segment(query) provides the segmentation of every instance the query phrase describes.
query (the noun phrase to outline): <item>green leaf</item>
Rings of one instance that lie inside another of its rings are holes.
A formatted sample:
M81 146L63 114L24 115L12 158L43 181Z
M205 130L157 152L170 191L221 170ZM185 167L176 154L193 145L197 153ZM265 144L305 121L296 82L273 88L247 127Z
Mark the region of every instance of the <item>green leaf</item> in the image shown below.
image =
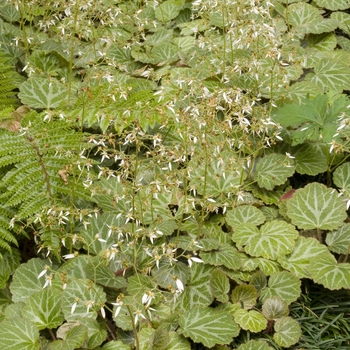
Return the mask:
M315 0L315 2L320 8L324 8L328 9L332 11L341 10L345 10L349 8L350 6L350 1L348 0Z
M243 309L240 309L235 312L234 316L235 322L239 324L242 329L251 331L252 332L256 333L266 329L267 325L267 320L262 314L257 311L253 310L248 311Z
M90 280L77 279L73 279L68 281L66 287L63 292L62 301L62 310L67 321L73 321L79 317L82 318L86 317L91 318L96 318L97 313L106 302L106 295L102 288L94 283Z
M278 261L283 268L291 272L299 278L310 278L310 274L308 269L310 264L311 259L321 256L327 253L327 249L325 245L321 244L317 239L313 238L307 238L300 236L297 240L294 249L292 253L288 255L279 257Z
M334 12L331 14L331 18L337 21L338 25L338 27L348 35L350 34L350 14L347 13L343 11L337 11L339 12Z
M238 350L273 350L273 348L268 346L267 342L263 341L250 340L244 344L240 345L237 349Z
M282 271L277 273L270 276L268 283L268 287L263 290L261 294L261 300L264 301L269 298L273 296L277 296L282 298L287 304L291 304L294 301L299 297L301 292L300 289L301 281L296 277L290 273L286 271Z
M227 224L231 226L235 226L244 224L249 223L253 224L257 226L263 224L265 221L265 215L259 209L252 205L243 205L238 207L237 207L232 210L227 211L225 219Z
M12 300L15 302L25 301L30 295L41 292L45 283L45 279L44 276L39 279L38 277L41 272L45 269L49 262L38 258L36 259L30 259L27 263L21 264L14 274L12 284L11 282L10 288L12 295ZM49 271L47 275L50 275Z
M214 297L220 302L224 303L228 302L228 294L230 287L229 279L225 273L218 269L215 269L211 274L210 279L210 283L211 291Z
M188 310L180 316L179 323L180 326L179 333L184 335L190 338L197 343L199 342L208 347L212 347L216 344L229 344L233 338L237 336L239 332L239 328L229 313L217 310L207 307L196 306Z
M116 340L118 341L110 341L103 345L102 350L130 350L130 346L128 344L124 344L121 340ZM188 349L183 349L186 350Z
M75 326L74 326L67 331L64 335L64 340L58 340L54 342L50 345L50 350L73 350L82 347L88 335L87 328L86 326L75 323Z
M248 224L236 227L232 236L232 240L237 243L238 247L245 245L244 249L249 255L257 257L264 257L264 258L276 260L279 256L291 253L294 247L298 235L298 231L296 231L294 226L284 221L278 220L274 220L269 222L268 222L261 226L260 231L252 225Z
M169 336L170 336L169 342L167 346L164 350L190 350L191 348L191 346L189 342L185 337L181 335L176 332L169 332Z
M184 291L178 300L177 306L183 310L188 310L196 306L209 306L214 299L214 297L211 291L210 283L208 283L211 275L214 268L210 266L203 264L193 264L190 270L190 276L186 287Z
M255 306L257 299L258 296L257 291L253 285L247 285L243 284L234 288L232 292L231 297L232 303L241 305L240 306L240 307L247 310L252 308Z
M174 19L179 15L180 11L182 8L181 2L180 1L172 0L166 0L155 9L155 17L160 21L165 23L170 21Z
M35 68L42 72L46 73L49 76L53 76L57 75L57 71L59 67L59 61L58 57L54 52L48 53L44 51L40 50L35 50L28 58L28 62Z
M67 88L61 83L54 79L45 78L39 77L31 77L23 83L20 87L20 91L18 95L22 102L32 108L40 108L49 109L58 107L62 103L66 100L67 96Z
M341 263L337 264L335 257L329 253L329 254L319 257L312 259L309 269L312 277L315 282L323 285L327 288L331 290L337 290L342 288L349 289L350 287L350 263Z
M331 142L334 134L337 132L338 124L338 118L341 113L346 111L346 99L340 98L331 105L329 103L327 95L321 94L312 99L308 97L303 99L302 104L291 103L278 108L273 111L273 119L284 127L291 126L292 145L303 143L305 140L316 141Z
M333 179L334 183L340 190L345 191L350 193L350 162L349 164L348 162L341 165L334 171L333 175Z
M159 268L153 269L152 274L158 284L159 285L164 288L169 288L170 285L173 289L177 289L176 283L176 279L180 279L184 286L189 279L189 270L187 266L183 262L179 262L170 266L168 261L159 264ZM194 268L199 264L194 264ZM140 292L140 289L137 291Z
M335 35L333 34L335 33L323 33L321 34L309 34L307 37L307 44L308 44L307 48L310 49L315 49L321 51L333 51L337 44L337 40Z
M241 260L240 253L233 246L229 244L224 244L226 245L221 245L213 251L207 252L201 252L200 255L201 258L205 263L216 266L224 266L234 270L239 268L241 265Z
M268 190L272 190L275 186L280 185L285 183L288 178L293 175L295 169L294 165L290 164L293 162L287 157L279 154L271 154L264 157L259 160L254 173L254 178L260 186Z
M287 214L291 219L293 224L304 230L312 229L333 230L341 226L346 218L346 207L342 199L338 197L338 193L332 189L325 186L319 183L311 183L303 188L296 191L293 196L287 202Z
M58 327L65 320L61 311L61 292L52 288L46 288L38 293L31 295L26 301L26 303L22 311L22 315L36 324L37 328L40 330L47 328L52 329Z
M288 316L289 312L288 303L279 296L273 296L265 300L262 306L262 312L265 317L270 321L278 319L285 316Z
M295 158L296 171L301 174L305 174L313 176L327 171L328 167L327 158L325 152L325 148L322 144L316 143L304 143L292 148L292 154Z
M301 336L302 332L299 323L295 320L288 316L287 317L283 317L279 319L275 322L274 329L276 333L272 336L277 345L288 348L298 342Z
M39 338L39 331L34 323L24 318L13 318L7 319L0 323L0 336L2 348L8 350L37 350L41 349Z
M251 275L251 278L249 282L250 285L254 286L259 296L261 292L264 288L265 288L267 283L267 279L265 275L262 271L259 270L257 271Z
M348 223L346 224L345 224L339 229L335 231L327 233L326 242L330 251L340 254L347 254L350 250L350 224Z
M350 89L350 70L349 66L345 63L340 61L327 59L320 59L316 64L314 68L314 73L310 73L306 76L306 80L310 81L318 87L324 92L330 91L341 92Z

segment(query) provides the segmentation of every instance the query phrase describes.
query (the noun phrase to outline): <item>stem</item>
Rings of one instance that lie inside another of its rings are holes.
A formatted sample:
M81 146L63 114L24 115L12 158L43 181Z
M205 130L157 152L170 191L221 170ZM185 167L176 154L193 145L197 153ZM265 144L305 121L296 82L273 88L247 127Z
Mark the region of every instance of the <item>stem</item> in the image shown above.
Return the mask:
M318 229L317 227L317 239L318 239L321 244L322 242L322 232L319 227Z
M135 339L135 341L136 345L135 343L136 350L139 350L139 342L136 326L134 322L134 318L132 313L130 309L130 306L126 305L127 308L131 319L132 321L132 326Z
M56 338L52 330L53 329L48 329L49 333L50 333L51 337L55 342Z

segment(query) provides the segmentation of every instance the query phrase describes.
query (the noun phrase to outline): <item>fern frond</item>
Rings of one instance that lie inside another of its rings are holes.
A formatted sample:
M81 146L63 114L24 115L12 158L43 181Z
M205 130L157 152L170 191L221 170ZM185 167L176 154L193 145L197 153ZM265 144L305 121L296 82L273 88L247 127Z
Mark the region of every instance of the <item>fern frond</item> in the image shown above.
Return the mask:
M19 101L17 98L17 93L13 90L17 87L14 82L19 80L19 74L16 72L14 67L8 63L9 59L4 52L0 51L0 110L10 106L14 107L19 105Z
M68 121L43 122L37 115L31 114L24 119L23 123L28 126L24 133L11 132L4 129L0 131L0 139L4 146L0 151L0 168L8 167L0 179L0 200L5 208L16 208L18 220L21 220L42 212L44 208L56 206L72 205L76 197L89 200L90 196L79 179L73 175L81 173L76 164L83 144L86 149L85 137L81 132L77 132L72 124ZM68 168L73 170L68 182L63 181L58 171Z

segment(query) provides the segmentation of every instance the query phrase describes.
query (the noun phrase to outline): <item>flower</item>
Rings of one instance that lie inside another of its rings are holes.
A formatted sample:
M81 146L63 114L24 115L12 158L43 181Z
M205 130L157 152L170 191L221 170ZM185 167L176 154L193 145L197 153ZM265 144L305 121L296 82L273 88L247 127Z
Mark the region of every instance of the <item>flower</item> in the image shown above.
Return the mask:
M140 317L144 319L145 319L147 318L143 315L141 310L136 310L134 313L135 317L134 322L135 326L137 324L138 320Z
M118 315L120 311L123 304L123 303L119 297L118 297L116 301L116 303L110 303L113 305L117 306L115 312L114 317L115 319Z
M52 275L46 275L45 277L46 281L43 287L43 289L47 287L48 286L52 286Z

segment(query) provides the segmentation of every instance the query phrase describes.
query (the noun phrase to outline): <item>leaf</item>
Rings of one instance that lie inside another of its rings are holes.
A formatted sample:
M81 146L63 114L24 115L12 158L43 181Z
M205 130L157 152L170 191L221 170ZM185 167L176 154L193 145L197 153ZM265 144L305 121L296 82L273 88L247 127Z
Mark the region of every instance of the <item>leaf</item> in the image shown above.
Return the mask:
M181 335L176 332L169 332L169 336L170 336L169 342L167 346L164 350L190 350L191 348L191 346L189 342L185 337Z
M188 310L180 316L179 323L180 326L179 333L191 338L194 342L199 343L199 342L208 347L212 347L216 344L229 344L233 338L237 336L239 332L239 328L229 313L217 310L207 307L196 306Z
M350 70L349 66L345 63L337 60L321 59L316 64L314 68L314 73L310 73L306 76L306 80L310 81L317 86L324 92L330 91L341 92L350 89Z
M179 15L180 11L182 8L182 6L180 2L175 0L167 0L163 2L163 3L156 7L155 12L155 17L160 21L165 23L170 21L174 19Z
M62 324L62 322L65 320L61 311L61 292L52 288L46 288L40 292L32 295L26 300L26 303L22 311L22 315L36 324L37 328L41 330L46 328L51 329L55 328Z
M233 246L229 244L221 245L215 250L208 252L201 252L200 257L205 263L216 266L224 266L234 270L239 268L241 266L241 262L240 253Z
M330 251L340 254L347 254L350 250L350 224L348 223L343 225L340 229L327 233L326 242Z
M256 303L257 299L258 296L257 291L253 285L249 285L241 284L243 285L236 286L232 292L231 297L232 303L237 304L239 304L242 309L248 310L254 307Z
M329 33L315 34L308 34L307 39L308 49L315 49L321 51L333 51L337 44L337 40L335 35L333 34L335 33L331 33L327 32Z
M104 344L102 348L102 350L130 350L130 346L128 344L124 344L121 340L116 340L118 341L110 341ZM186 350L188 349L183 349Z
M298 189L294 194L292 198L287 201L287 214L294 225L298 226L298 228L307 230L312 229L333 230L341 226L346 218L346 205L338 195L336 191L319 183L311 183L301 189Z
M341 165L334 171L333 175L333 179L334 183L340 190L350 192L350 162L349 164L348 162Z
M32 108L40 108L49 109L58 107L62 103L66 100L67 96L67 88L62 84L56 80L47 78L37 77L31 77L23 83L20 87L20 91L18 95L22 102Z
M273 348L269 346L268 345L266 341L261 341L251 340L241 345L236 349L239 350L273 350Z
M313 238L307 238L300 236L297 240L294 249L292 253L278 258L278 262L280 263L283 268L291 272L299 278L310 278L310 274L308 269L310 264L311 259L321 256L327 253L327 249L325 245L321 244L317 239Z
M302 332L299 323L295 320L288 316L287 317L283 317L279 319L275 322L274 329L276 333L272 336L277 345L288 348L298 342L302 334Z
M285 316L288 316L289 312L289 310L287 302L283 300L280 296L273 296L265 300L262 306L262 312L265 317L270 321L278 319Z
M214 297L220 302L224 303L228 302L228 294L230 287L229 279L225 273L218 269L216 269L211 273L210 280L210 285L211 291Z
M106 302L106 295L102 288L89 280L77 279L72 279L67 282L67 285L63 292L62 299L62 310L67 321L74 321L78 317L97 318L97 313Z
M251 275L251 278L249 282L250 285L254 286L259 296L261 292L266 286L267 282L267 280L265 274L261 271L259 270L257 271Z
M267 320L262 314L257 311L253 310L248 311L243 309L240 309L235 312L234 316L235 322L239 324L242 329L251 331L252 332L256 333L266 329L267 325Z
M333 11L340 10L344 10L350 7L350 1L348 0L315 0L315 3L321 8L325 8Z
M30 295L41 292L43 288L45 282L45 278L38 278L39 274L44 270L46 265L48 265L48 261L37 258L38 259L31 259L26 263L20 265L15 272L13 278L10 288L12 295L12 300L15 302L25 301Z
M263 290L260 297L263 302L267 299L273 296L277 296L283 299L287 304L291 304L293 302L299 297L301 292L300 289L301 281L296 277L290 273L286 271L282 271L277 273L270 276L268 283L268 287Z
M233 226L240 225L245 223L249 223L253 224L257 226L262 224L265 220L266 219L263 213L259 209L252 205L243 205L238 207L237 207L232 210L228 210L226 214L225 220L228 225Z
M190 270L190 277L184 291L178 300L177 304L179 308L186 311L196 306L201 306L205 307L210 305L214 299L214 297L211 291L210 283L208 283L213 270L213 267L203 264L193 264Z
M73 350L82 347L86 338L88 337L87 327L83 325L77 325L68 330L64 337L64 340L58 340L54 342L50 345L50 350Z
M293 175L295 169L294 165L291 165L288 157L278 154L271 154L264 157L259 160L254 173L254 178L260 186L268 190L272 190L275 186L280 185L285 183L288 178Z
M257 257L264 257L264 258L276 260L279 256L291 253L294 247L298 234L294 226L284 221L278 220L275 220L268 222L261 226L260 231L252 225L247 224L243 226L236 227L232 236L232 240L237 243L238 247L245 245L244 249L249 255Z
M41 349L39 337L39 331L34 323L24 318L16 318L6 319L0 323L0 334L1 344L3 349L10 350L37 350Z
M291 150L292 154L295 158L296 171L301 174L305 174L313 176L327 171L328 168L327 159L325 152L325 147L323 147L318 143L305 143L296 146Z
M346 110L346 103L349 103L344 98L334 102L334 106L329 104L327 95L319 94L313 99L308 97L304 98L301 104L290 103L278 108L273 111L273 119L284 127L291 126L292 145L303 143L305 140L316 141L331 142L334 134L337 132L338 124L338 118L341 113Z
M311 33L315 25L316 25L323 20L319 10L315 7L308 4L299 2L299 3L288 5L286 13L286 18L288 18L288 24L294 27L300 37L303 37L307 33Z
M337 11L339 12L334 12L331 14L331 18L337 21L338 25L338 27L348 35L350 34L350 14L347 13L342 11Z
M350 287L350 263L341 263L337 264L335 257L329 253L329 254L319 257L312 259L309 269L312 277L315 282L323 285L327 288L331 290L337 290L342 288L349 289Z

